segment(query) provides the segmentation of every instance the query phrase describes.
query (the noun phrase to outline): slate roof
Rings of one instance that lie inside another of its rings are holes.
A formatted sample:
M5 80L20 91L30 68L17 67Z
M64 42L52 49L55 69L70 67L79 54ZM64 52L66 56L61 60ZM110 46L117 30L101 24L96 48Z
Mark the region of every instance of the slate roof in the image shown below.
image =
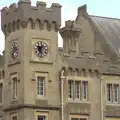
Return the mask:
M119 57L120 55L120 19L106 17L94 16L90 15L92 16L90 16L96 26L107 42L110 46L116 53Z

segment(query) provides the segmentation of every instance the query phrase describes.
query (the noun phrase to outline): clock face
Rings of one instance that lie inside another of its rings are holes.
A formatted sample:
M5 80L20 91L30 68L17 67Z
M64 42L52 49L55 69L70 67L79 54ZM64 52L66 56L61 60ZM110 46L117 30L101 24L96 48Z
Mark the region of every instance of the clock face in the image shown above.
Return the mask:
M11 48L11 55L12 59L16 59L19 53L19 48L17 43L15 42L13 42Z
M35 43L34 48L35 53L37 57L42 58L48 54L48 48L47 44L41 41L39 41Z

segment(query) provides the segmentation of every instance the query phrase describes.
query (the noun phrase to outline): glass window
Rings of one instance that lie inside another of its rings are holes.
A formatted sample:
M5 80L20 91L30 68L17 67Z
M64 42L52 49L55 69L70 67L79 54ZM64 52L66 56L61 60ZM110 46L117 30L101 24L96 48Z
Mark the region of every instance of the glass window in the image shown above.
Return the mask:
M119 90L119 85L118 84L114 84L114 88L113 93L114 97L113 95L114 101L114 103L118 103Z
M88 83L85 81L83 81L82 84L82 98L83 100L87 100L87 88L88 84L87 86Z
M17 116L13 116L15 117L12 117L12 120L17 120Z
M38 76L37 79L37 95L40 96L44 96L44 88L45 84L44 86L45 82L45 77Z
M13 80L13 99L16 99L17 97L17 77L14 77Z
M45 116L39 116L38 115L37 120L45 120Z
M112 84L107 84L107 102L112 102Z
M75 83L75 99L80 99L80 83L81 82L77 81Z
M70 80L68 82L68 98L73 98L73 82L74 81Z

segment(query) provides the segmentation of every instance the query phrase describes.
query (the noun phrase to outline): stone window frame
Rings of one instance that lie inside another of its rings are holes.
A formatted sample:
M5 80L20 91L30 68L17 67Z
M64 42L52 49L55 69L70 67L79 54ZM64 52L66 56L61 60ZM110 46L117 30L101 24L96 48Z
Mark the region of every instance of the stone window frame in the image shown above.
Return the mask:
M41 97L45 96L45 77L37 76L37 84L36 82L37 86L37 95Z
M45 120L48 120L49 116L49 111L47 110L36 110L35 113L35 120L38 120L38 116L42 116L45 117Z
M48 79L48 73L36 72L35 75L36 73L35 78L36 83L35 86L35 90L36 98L39 99L46 98L48 93L47 93ZM38 95L37 90L37 80L38 76L41 77L45 78L44 79L44 91L43 95Z
M87 78L74 77L68 76L66 77L67 81L67 96L68 100L74 100L85 101L89 101L89 84L88 86L89 82ZM73 87L74 85L73 90L73 98L69 98L68 93L69 95L68 90L68 81L70 81L68 80L73 81ZM76 99L75 94L75 82L80 82L80 98L78 99ZM83 96L82 83L85 82L87 83L87 94L86 99L83 99Z

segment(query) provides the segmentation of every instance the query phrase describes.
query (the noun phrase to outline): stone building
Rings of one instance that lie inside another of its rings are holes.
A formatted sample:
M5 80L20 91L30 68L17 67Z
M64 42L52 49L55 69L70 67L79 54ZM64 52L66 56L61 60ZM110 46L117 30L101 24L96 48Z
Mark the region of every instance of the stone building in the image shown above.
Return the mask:
M78 8L78 14L75 21L66 21L65 27L60 29L61 23L61 4L53 3L50 8L46 8L46 3L38 1L36 6L31 6L30 0L20 0L17 5L12 3L9 7L4 7L1 11L1 26L5 36L5 50L3 56L0 56L0 120L120 120L120 49L120 33L119 35L120 27L120 20L118 19L96 16L92 16L87 13L86 4ZM58 48L58 33L59 31L63 39L63 48Z

